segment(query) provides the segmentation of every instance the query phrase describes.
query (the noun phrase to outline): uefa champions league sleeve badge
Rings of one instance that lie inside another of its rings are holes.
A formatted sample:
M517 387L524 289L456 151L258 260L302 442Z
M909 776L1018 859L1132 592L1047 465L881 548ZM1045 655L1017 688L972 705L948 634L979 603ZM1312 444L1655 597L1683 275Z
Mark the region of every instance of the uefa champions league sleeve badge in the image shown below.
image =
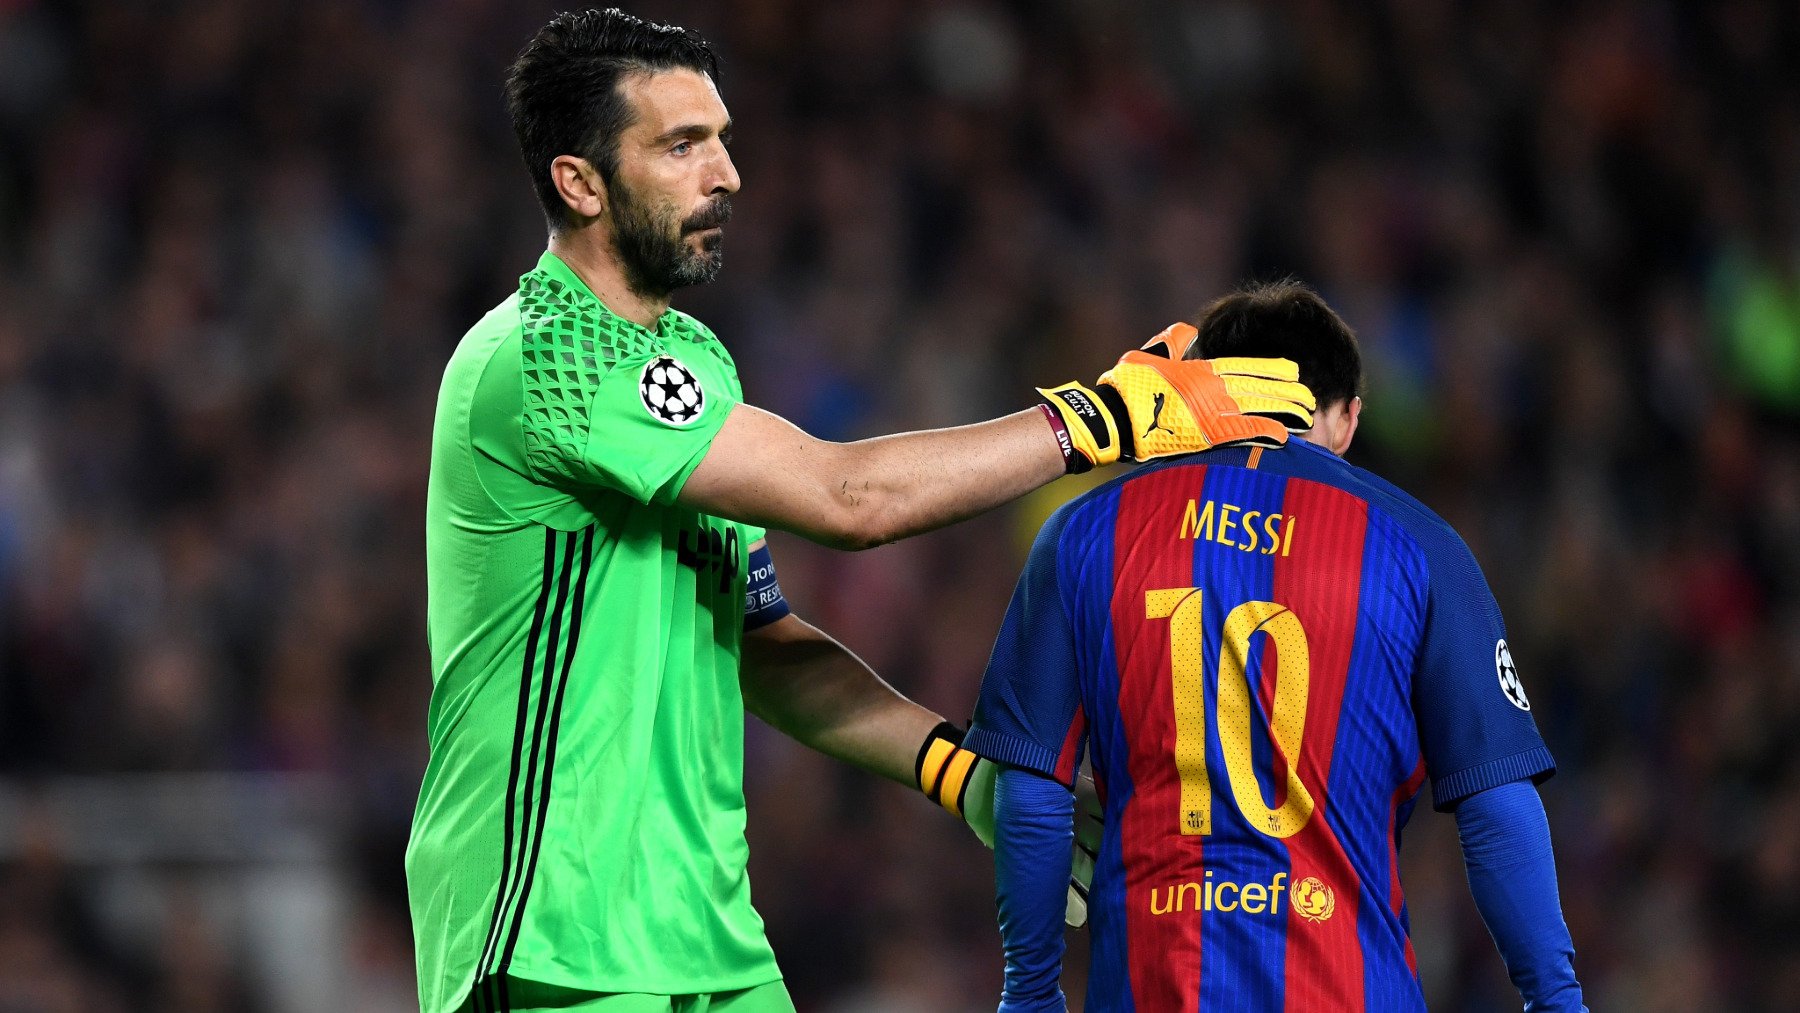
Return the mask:
M1531 711L1531 706L1511 655L1510 650L1505 640L1501 639L1496 643L1495 656L1497 672L1501 688L1508 701L1514 706L1523 711Z
M684 427L696 421L703 412L705 404L704 392L699 380L690 370L672 356L661 355L646 363L640 375L640 394L643 405L652 417L669 426Z

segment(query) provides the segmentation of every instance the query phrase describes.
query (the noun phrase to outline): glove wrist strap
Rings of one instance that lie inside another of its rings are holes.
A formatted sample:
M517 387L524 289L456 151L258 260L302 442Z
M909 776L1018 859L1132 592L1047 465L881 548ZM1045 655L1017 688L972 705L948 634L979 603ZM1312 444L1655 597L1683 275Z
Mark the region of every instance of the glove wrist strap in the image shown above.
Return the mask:
M969 775L981 758L959 746L966 732L946 721L936 726L924 740L915 763L915 778L921 792L954 815L962 816L963 797L969 782Z
M1096 384L1093 390L1108 416L1115 421L1120 457L1126 460L1136 460L1135 449L1135 434L1132 430L1131 418L1122 394L1115 386L1109 383Z
M1072 456L1066 452L1065 459L1070 473L1080 473L1100 464L1109 464L1118 459L1120 442L1116 419L1106 397L1104 384L1098 391L1074 381L1051 388L1038 388L1044 404L1055 412L1063 424L1059 439L1066 433L1072 446ZM1115 397L1113 404L1122 405Z

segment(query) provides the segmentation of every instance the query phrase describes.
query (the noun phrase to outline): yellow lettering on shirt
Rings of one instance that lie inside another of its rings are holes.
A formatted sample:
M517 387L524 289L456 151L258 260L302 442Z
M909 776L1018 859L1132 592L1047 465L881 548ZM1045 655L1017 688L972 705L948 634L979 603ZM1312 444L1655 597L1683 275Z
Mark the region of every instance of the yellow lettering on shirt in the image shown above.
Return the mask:
M1184 504L1178 526L1178 539L1205 540L1232 547L1244 552L1287 556L1291 555L1295 516L1245 509L1239 505L1221 501L1188 499ZM1241 530L1243 538L1236 537Z
M1200 538L1212 541L1214 522L1214 501L1206 501L1204 508L1197 510L1197 502L1190 498L1186 504L1180 526L1178 539Z
M1271 555L1278 551L1280 536L1279 532L1282 515L1278 514L1271 514L1265 519L1264 532L1268 536L1269 544L1262 554Z
M1235 542L1229 537L1229 533L1235 528L1236 522L1232 515L1243 509L1233 504L1223 504L1221 511L1218 533L1215 540L1221 544L1236 546Z
M1281 915L1281 894L1286 891L1287 872L1276 872L1270 882L1236 882L1225 880L1214 881L1212 870L1206 870L1203 882L1190 881L1150 887L1148 902L1150 914L1160 916L1191 911L1277 916ZM1317 889L1326 889L1315 880L1311 881Z

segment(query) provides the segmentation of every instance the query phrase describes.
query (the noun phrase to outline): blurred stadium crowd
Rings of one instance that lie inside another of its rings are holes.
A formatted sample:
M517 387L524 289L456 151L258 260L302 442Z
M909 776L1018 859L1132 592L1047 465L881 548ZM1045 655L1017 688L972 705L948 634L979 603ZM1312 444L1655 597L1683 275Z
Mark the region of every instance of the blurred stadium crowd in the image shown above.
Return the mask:
M1800 987L1800 270L1800 7L1776 0L1681 3L1517 0L1020 0L653 2L633 11L701 28L721 52L743 186L719 283L678 296L734 349L751 399L831 439L972 421L1028 404L1031 385L1082 376L1244 278L1292 274L1317 286L1362 334L1370 375L1364 429L1351 456L1420 495L1469 539L1509 617L1512 646L1562 773L1545 787L1579 971L1596 1010L1791 1009ZM0 0L0 773L15 804L0 841L0 1012L275 1010L270 973L333 980L347 1011L407 1009L412 971L400 857L422 766L427 695L421 522L432 402L455 339L533 264L544 235L499 99L502 68L553 8L491 0L114 0L70 4ZM988 862L977 842L915 795L829 763L755 727L747 767L755 892L803 1011L914 1013L992 1009L1000 974ZM227 771L325 786L346 904L321 964L269 971L244 952L262 909L214 904L217 860L181 853L138 865L131 881L154 885L119 916L118 876L48 800L58 784L178 785L162 775ZM1041 502L856 557L775 539L788 598L914 697L965 716ZM1402 854L1422 969L1434 1009L1517 1008L1463 884L1450 821L1421 808Z

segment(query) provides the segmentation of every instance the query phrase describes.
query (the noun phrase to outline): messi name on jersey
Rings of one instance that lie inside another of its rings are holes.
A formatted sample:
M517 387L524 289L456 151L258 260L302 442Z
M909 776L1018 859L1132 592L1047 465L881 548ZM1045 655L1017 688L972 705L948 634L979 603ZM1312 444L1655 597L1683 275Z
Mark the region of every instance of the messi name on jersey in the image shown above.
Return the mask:
M1211 541L1249 552L1287 557L1292 551L1295 516L1246 509L1236 504L1208 499L1203 502L1188 498L1180 518L1178 538Z

